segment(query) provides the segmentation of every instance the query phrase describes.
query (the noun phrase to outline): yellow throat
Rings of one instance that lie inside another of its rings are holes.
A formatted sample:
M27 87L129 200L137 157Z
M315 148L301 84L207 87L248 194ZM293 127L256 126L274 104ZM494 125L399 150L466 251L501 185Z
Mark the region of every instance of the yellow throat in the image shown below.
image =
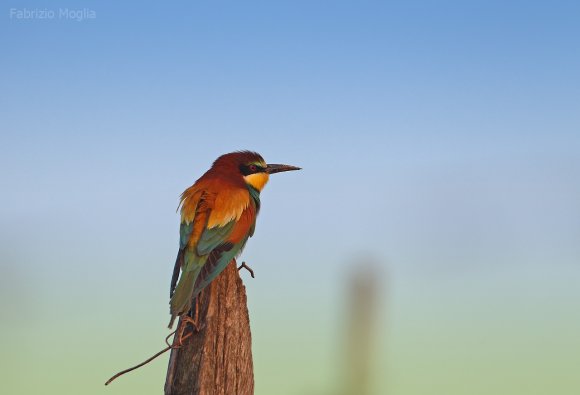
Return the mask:
M250 185L258 191L261 191L268 181L269 179L269 174L260 172L261 173L256 173L245 176L244 177L246 183Z

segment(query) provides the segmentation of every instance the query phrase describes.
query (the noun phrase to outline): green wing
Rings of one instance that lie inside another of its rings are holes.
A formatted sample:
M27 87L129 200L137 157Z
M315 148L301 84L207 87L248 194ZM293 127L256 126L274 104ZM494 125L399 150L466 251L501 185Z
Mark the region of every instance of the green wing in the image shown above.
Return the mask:
M234 226L236 221L232 220L222 227L216 227L209 229L205 229L202 234L196 246L198 255L206 255L219 246L227 242L228 237L230 234Z
M196 286L201 283L206 285L222 271L228 263L222 264L222 255L226 256L233 246L227 240L236 222L231 221L223 226L204 230L195 246L188 246L189 239L193 230L193 222L189 224L182 223L180 227L180 249L177 260L172 283L176 281L176 274L179 275L179 267L181 267L181 275L170 301L170 309L172 317L170 324L170 328L176 316L186 313L191 309L192 300L203 287Z
M174 293L181 270L184 265L185 249L194 227L194 223L192 222L188 223L182 222L180 226L180 242L179 249L175 263L170 286L170 299L174 294Z
M211 252L208 259L203 266L196 280L193 295L195 296L221 273L233 259L237 257L243 248L247 240L251 236L247 235L243 240L236 244L226 243L219 248Z
M180 226L180 250L183 250L186 246L188 242L194 227L194 221L192 221L188 223L182 222Z
M186 271L192 271L196 270L196 266L203 263L198 261L195 256L186 253L186 248L194 228L194 220L188 223L184 222L180 223L180 240L179 249L174 268L170 289L170 297L173 295L179 276L181 270ZM220 245L224 243L233 228L235 221L231 221L223 227L216 227L204 230L197 244L197 254L201 257L209 253Z

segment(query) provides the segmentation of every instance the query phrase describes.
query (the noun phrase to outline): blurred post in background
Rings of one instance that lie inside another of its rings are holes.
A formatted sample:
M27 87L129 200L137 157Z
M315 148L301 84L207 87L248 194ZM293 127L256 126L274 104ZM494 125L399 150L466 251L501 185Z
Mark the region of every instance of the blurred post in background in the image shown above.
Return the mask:
M346 319L345 323L346 335L344 346L343 380L340 394L347 395L368 395L372 393L372 386L374 367L375 353L377 349L378 339L377 327L379 319L379 300L384 284L381 271L376 263L368 259L361 259L355 262L348 278L345 308L346 308Z

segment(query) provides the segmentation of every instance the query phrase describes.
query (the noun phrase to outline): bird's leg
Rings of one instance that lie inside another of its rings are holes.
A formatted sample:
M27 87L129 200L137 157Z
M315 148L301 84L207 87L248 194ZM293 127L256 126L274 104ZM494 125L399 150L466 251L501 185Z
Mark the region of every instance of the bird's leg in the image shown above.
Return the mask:
M191 312L187 314L182 315L181 318L180 324L177 330L166 337L166 342L169 346L168 338L175 333L176 339L172 348L181 348L183 345L183 341L189 337L194 333L192 332L184 336L188 323L192 325L195 331L196 332L200 332L203 327L199 322L199 300L196 296L195 303L194 317L189 316Z
M196 331L196 332L200 332L203 327L200 323L199 314L199 297L195 297L195 305L194 316L192 317L186 316L187 320L192 324Z
M249 272L252 278L255 278L254 271L247 265L245 261L238 267L238 271L244 268Z

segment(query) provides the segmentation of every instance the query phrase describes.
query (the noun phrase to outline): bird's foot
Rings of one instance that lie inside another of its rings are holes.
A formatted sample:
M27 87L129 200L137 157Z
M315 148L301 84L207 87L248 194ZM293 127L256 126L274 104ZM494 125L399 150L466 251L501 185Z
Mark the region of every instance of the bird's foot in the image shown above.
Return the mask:
M168 346L175 349L183 347L185 343L185 340L192 336L196 332L200 332L203 327L198 322L187 315L183 315L179 326L177 330L171 333L166 337L165 341ZM172 335L176 335L172 345L169 343L169 339ZM192 325L193 329L187 333L186 332L188 324Z
M201 324L199 318L199 303L196 297L194 317L193 318L188 314L183 314L177 330L168 335L165 340L167 345L173 348L180 348L184 345L184 341L191 336L195 332L199 333L205 326L205 324ZM175 339L172 346L169 343L169 338L175 334ZM185 334L189 323L194 329Z
M186 315L182 317L185 324L187 323L191 324L195 332L199 332L205 328L205 324L200 323L199 321L199 317L196 315L195 319L187 315Z
M242 268L244 268L249 272L252 278L255 278L254 271L247 265L245 261L237 268L239 272Z

